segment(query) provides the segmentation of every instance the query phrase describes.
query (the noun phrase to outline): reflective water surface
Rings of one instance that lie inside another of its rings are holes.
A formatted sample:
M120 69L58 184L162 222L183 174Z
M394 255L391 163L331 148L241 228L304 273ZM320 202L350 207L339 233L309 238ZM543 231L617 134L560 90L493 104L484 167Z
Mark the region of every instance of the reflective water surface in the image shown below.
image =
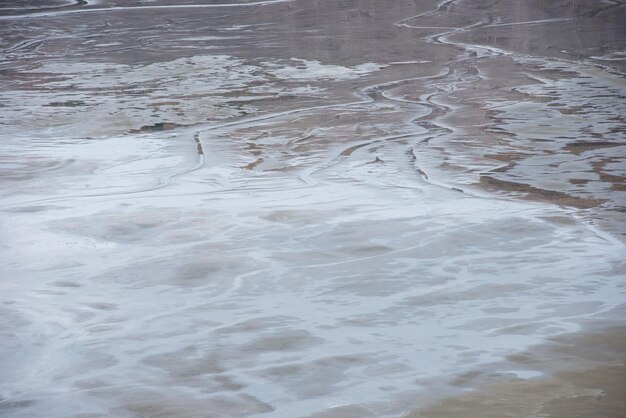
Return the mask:
M163 417L294 416L338 417L399 416L437 398L472 388L472 381L459 388L458 378L491 363L521 379L540 379L548 372L535 364L525 369L503 359L556 335L578 331L588 322L621 321L616 309L625 302L626 107L624 3L620 1L393 1L362 0L164 1L31 1L0 7L0 174L1 180L0 415L26 417L159 416Z

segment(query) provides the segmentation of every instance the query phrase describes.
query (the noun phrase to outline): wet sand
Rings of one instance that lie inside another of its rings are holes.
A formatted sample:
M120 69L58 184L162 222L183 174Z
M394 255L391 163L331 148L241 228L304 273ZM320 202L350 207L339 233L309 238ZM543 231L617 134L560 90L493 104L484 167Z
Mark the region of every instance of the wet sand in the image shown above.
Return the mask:
M626 412L626 331L623 326L553 338L548 345L535 347L510 357L507 363L492 366L460 377L454 384L461 388L471 384L474 389L472 393L449 398L408 414L407 418L447 418L452 417L483 418L509 417L524 418L538 417L561 418L584 418L588 417L607 418L622 418ZM530 378L523 374L538 370L543 376Z

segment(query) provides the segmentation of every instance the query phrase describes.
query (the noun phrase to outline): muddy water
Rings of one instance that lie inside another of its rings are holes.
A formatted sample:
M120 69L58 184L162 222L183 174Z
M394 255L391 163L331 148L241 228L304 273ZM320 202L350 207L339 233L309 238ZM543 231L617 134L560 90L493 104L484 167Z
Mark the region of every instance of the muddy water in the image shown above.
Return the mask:
M458 379L493 363L522 379L541 379L551 371L537 362L521 366L505 359L554 335L582 330L587 322L620 321L616 308L624 303L625 248L624 5L619 2L484 2L279 0L227 2L151 1L129 3L104 0L81 6L71 2L20 2L0 9L1 71L2 282L0 328L0 414L11 416L270 416L397 416L441 396L470 388L476 382Z

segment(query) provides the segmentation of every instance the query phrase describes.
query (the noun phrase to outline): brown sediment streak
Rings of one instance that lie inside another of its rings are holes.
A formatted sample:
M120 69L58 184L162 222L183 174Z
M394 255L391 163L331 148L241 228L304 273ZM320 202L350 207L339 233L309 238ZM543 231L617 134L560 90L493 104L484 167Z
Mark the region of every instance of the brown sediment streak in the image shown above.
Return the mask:
M204 155L204 152L202 144L200 140L200 132L196 132L194 136L194 139L196 143L197 147L197 151L199 155Z
M168 122L160 122L152 125L146 125L142 126L138 129L133 129L128 132L130 133L147 133L158 132L175 129L182 125ZM72 107L80 105L80 102L71 102L57 103L51 103L50 106L67 106Z
M264 159L260 158L250 163L245 166L244 165L244 169L249 170L254 170L257 166L263 162L263 160Z
M578 208L593 208L605 202L605 200L597 199L592 199L576 197L563 192L548 190L535 187L527 184L504 180L500 180L490 176L482 175L480 178L480 184L485 187L510 192L517 192L526 194L526 197L535 200L543 201L564 206L570 206Z
M584 152L603 148L607 148L621 146L624 144L614 142L602 141L576 141L578 142L573 142L566 145L565 149L575 154L579 155Z

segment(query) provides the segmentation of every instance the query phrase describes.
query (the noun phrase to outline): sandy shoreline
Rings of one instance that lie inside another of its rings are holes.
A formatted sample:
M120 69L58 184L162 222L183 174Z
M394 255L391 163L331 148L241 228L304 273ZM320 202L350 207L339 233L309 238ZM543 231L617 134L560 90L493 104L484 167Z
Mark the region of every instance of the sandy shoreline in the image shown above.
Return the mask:
M407 414L406 418L448 418L453 417L476 418L531 418L535 417L556 418L621 418L626 414L626 327L619 325L613 327L598 323L589 330L552 338L546 345L536 346L507 358L508 362L495 364L461 376L452 383L459 388L476 388L467 394L449 397ZM531 376L540 372L541 376Z

